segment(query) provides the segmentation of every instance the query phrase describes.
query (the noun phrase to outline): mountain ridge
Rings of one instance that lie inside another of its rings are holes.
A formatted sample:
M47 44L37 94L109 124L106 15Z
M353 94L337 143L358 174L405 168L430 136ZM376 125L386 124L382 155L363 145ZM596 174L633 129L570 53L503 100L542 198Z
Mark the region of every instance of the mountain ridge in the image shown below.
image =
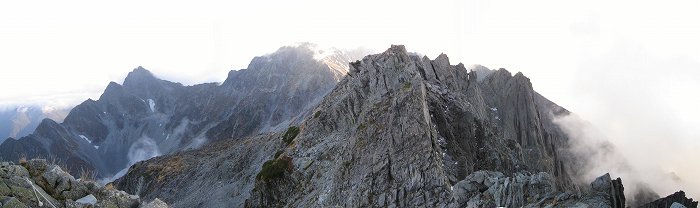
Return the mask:
M330 90L341 76L342 69L333 68L322 61L314 59L314 52L307 46L281 47L277 52L256 58L251 63L249 69L232 70L224 83L207 83L189 86L159 79L140 65L127 75L122 85L111 81L98 100L89 99L74 107L61 124L55 122L39 125L39 129L49 129L41 134L35 134L1 145L0 157L15 161L22 157L54 157L66 160L69 173L78 174L81 169L93 170L101 177L109 177L124 171L129 166L139 160L186 149L197 148L203 144L223 138L238 137L280 129L292 123L318 100L307 98L320 97ZM335 58L352 59L348 54L336 54ZM145 155L145 158L133 157L129 155Z
M588 205L618 207L625 201L621 180L604 174L592 183L573 180L577 171L570 170L575 157L566 152L568 136L554 123L553 116L571 113L533 90L529 79L521 73L512 74L505 69L468 71L463 64L451 65L446 55L439 56L434 60L408 53L404 46L393 46L383 53L369 56L349 64L349 72L299 126L280 131L206 146L201 149L180 153L176 156L164 156L137 163L114 184L120 188L148 199L160 198L176 207L203 206L269 207L274 206L426 206L550 206L561 207ZM186 177L167 171L167 164L186 159L189 166L180 171L192 175ZM231 195L218 195L202 200L209 193L231 193ZM171 190L164 194L157 190Z

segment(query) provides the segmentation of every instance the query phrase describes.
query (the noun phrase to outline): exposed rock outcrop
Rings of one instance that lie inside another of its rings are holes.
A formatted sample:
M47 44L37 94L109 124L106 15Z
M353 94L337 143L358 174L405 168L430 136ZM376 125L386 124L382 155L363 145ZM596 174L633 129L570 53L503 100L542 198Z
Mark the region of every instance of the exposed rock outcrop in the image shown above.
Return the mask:
M0 207L40 207L44 206L53 207L113 207L124 208L147 207L168 207L168 205L157 199L153 201L149 202L142 201L138 196L130 195L122 191L100 185L95 182L89 181L77 180L72 176L64 171L58 165L46 163L48 161L41 159L34 159L27 161L22 161L19 166L9 162L0 162Z
M691 198L687 198L684 191L678 191L673 194L657 200L648 203L639 207L642 208L660 208L675 207L679 208L683 207L692 208L698 208L698 201L695 201Z
M483 171L477 171L458 183L454 186L453 195L455 199L453 207L606 207L625 208L624 193L621 178L611 180L609 174L601 176L591 183L589 187L583 187L585 190L581 192L561 191L557 191L549 174L544 172L527 176L527 173L518 173L513 177L506 177L501 172Z
M454 205L458 207L522 207L527 205L540 207L547 201L540 199L546 199L556 194L553 180L549 174L543 172L533 175L526 175L522 173L518 173L511 177L506 177L501 172L483 171L473 172L463 180L453 186L453 191Z

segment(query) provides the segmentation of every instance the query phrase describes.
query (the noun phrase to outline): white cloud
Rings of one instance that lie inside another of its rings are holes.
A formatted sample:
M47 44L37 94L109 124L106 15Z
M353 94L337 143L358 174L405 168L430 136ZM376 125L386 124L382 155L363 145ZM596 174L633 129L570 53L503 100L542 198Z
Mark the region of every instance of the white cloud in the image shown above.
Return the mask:
M542 94L589 120L617 145L633 164L673 169L681 178L699 174L696 161L689 159L700 145L698 129L700 109L695 106L700 100L700 70L700 2L693 0L651 1L478 1L341 1L258 1L236 2L201 1L191 3L167 1L122 1L110 3L87 1L10 1L0 3L0 104L31 102L51 102L76 103L87 98L97 98L109 81L121 82L128 72L136 66L143 66L162 78L190 84L224 80L228 70L245 68L252 57L272 52L281 46L302 42L314 42L324 46L349 47L363 46L380 52L391 44L405 44L409 50L435 57L443 51L454 61L524 72ZM641 163L643 152L657 151L654 162ZM696 183L693 194L700 194Z

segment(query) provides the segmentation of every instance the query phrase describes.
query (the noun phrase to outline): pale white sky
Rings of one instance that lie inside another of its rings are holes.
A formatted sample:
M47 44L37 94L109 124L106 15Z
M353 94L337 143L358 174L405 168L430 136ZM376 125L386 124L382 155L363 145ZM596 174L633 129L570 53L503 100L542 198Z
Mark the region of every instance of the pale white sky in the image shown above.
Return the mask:
M557 103L577 113L597 126L629 156L632 163L649 166L665 165L663 171L675 171L681 178L700 175L700 171L687 167L700 165L692 156L700 146L699 121L700 83L700 1L555 1L367 1L250 1L244 2L190 1L102 1L4 1L0 3L0 105L47 103L55 105L73 105L88 98L97 98L109 81L121 82L128 72L140 65L152 71L159 77L188 84L224 80L228 70L245 68L252 57L272 52L281 46L302 42L313 42L323 46L346 48L363 47L381 51L393 44L404 44L408 49L434 58L440 53L446 53L453 63L481 64L491 68L505 67L514 73L520 70L531 79L536 90ZM694 191L700 192L700 182L694 181ZM649 154L659 154L649 164ZM686 165L667 165L675 162Z

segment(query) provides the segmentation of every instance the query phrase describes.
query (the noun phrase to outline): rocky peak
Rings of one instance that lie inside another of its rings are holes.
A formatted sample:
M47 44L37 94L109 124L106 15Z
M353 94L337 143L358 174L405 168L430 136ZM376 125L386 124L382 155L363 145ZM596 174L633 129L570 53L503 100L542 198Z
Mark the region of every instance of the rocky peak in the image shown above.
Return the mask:
M110 82L106 88L105 89L103 93L100 97L99 100L106 100L112 98L121 97L124 93L124 87L121 85L115 82Z
M478 74L479 79L477 80L480 82L482 81L488 76L495 71L493 70L492 70L482 65L473 65L468 67L469 70L474 71Z
M349 78L345 79L350 81L352 86L358 89L362 89L371 96L381 96L384 94L404 88L407 88L414 84L419 84L421 79L419 73L404 46L400 45L393 45L387 50L380 54L367 56L360 61L357 61L350 64L350 70Z
M136 67L131 73L130 71L124 81L124 85L136 85L144 83L151 82L157 80L157 79L152 73L141 66Z
M595 179L591 184L591 188L594 193L602 193L608 200L611 207L616 208L622 208L626 207L625 204L624 188L622 184L622 180L618 177L617 179L612 180L609 173L607 173Z
M41 121L41 122L37 127L34 133L40 135L45 136L49 136L54 135L57 128L61 128L59 124L51 119L46 118Z
M130 95L134 95L142 99L154 99L177 89L180 89L184 86L181 84L163 80L157 78L149 71L140 66L139 66L127 75L123 83L124 90L128 91Z
M524 76L522 72L517 72L513 77L513 82L520 86L523 86L531 90L532 90L532 85L529 78L525 76Z
M229 72L228 76L222 85L228 87L243 88L254 84L251 83L268 84L264 88L271 90L286 84L291 84L298 85L302 87L309 86L312 82L320 77L331 76L338 80L338 78L335 71L330 70L329 66L323 62L314 58L315 52L307 45L301 45L299 46L287 46L279 48L276 52L269 54L253 58L247 68L236 71ZM240 79L240 77L245 77L245 79Z

